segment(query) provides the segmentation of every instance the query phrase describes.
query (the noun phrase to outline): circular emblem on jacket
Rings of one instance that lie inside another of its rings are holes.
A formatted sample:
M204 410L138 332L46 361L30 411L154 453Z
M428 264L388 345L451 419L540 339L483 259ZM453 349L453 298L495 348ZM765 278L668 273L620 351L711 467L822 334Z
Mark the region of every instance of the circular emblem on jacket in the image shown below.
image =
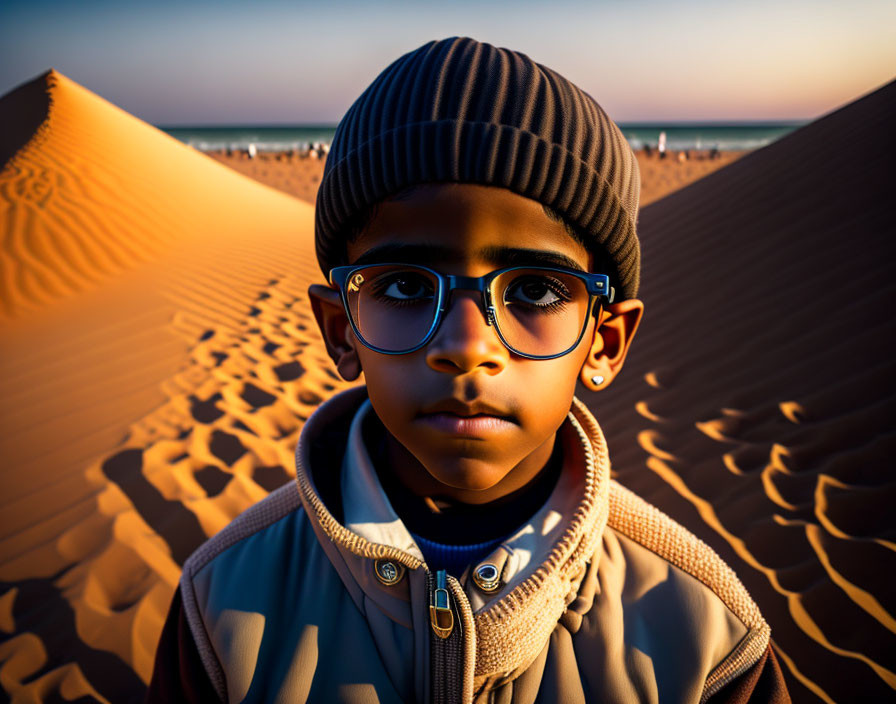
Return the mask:
M394 585L402 579L405 571L405 567L399 563L391 560L381 559L377 559L374 564L374 569L377 579L383 584L387 586Z
M497 590L500 585L499 573L498 569L494 564L488 563L483 563L475 569L472 576L474 582L481 590L489 593Z

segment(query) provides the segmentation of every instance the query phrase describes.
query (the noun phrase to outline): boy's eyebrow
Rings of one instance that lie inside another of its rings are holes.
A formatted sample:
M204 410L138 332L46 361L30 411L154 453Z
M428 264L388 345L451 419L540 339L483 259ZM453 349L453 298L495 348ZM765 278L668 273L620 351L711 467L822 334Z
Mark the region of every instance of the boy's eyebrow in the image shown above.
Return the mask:
M458 259L457 252L448 247L436 245L396 243L389 243L372 248L363 253L352 265L361 265L375 263L398 262L413 264L430 265L436 262L454 261ZM532 265L564 267L584 272L583 267L573 259L562 253L546 250L489 246L480 250L478 254L481 258L498 266L517 266Z

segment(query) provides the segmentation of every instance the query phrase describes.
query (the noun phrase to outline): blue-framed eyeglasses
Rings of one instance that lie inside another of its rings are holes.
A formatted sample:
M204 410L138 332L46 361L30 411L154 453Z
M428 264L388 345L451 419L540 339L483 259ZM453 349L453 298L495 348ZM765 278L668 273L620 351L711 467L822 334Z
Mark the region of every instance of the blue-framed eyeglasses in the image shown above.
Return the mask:
M607 275L587 273L560 267L516 266L498 269L481 277L446 275L424 266L396 263L337 266L329 272L330 283L339 289L351 326L360 342L370 349L383 354L406 354L424 347L437 331L448 307L451 292L457 289L478 291L481 295L481 309L488 325L493 326L504 345L519 356L532 359L550 359L562 356L573 350L581 340L591 315L599 311L602 302L612 303L614 295Z

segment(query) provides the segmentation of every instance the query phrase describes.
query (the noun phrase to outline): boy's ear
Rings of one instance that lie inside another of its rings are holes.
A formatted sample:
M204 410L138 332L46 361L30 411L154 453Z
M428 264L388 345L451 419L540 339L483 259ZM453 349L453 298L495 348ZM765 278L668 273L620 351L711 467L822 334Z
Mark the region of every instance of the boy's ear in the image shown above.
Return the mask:
M347 381L352 381L358 378L362 370L356 349L357 342L342 303L339 291L320 284L312 284L308 290L311 307L325 343L328 354L333 360L340 375Z
M629 299L608 306L603 309L594 330L593 342L587 358L580 372L580 379L587 388L594 391L605 389L620 371L643 314L644 307L643 302L637 299ZM603 377L602 381L594 378Z

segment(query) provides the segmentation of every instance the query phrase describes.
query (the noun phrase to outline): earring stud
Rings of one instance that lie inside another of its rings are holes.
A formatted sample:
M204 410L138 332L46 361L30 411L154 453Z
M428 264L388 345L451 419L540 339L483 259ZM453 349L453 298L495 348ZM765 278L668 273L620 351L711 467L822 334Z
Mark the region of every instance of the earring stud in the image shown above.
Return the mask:
M592 382L596 385L601 385L604 381L604 377L600 375L596 375L592 377Z

